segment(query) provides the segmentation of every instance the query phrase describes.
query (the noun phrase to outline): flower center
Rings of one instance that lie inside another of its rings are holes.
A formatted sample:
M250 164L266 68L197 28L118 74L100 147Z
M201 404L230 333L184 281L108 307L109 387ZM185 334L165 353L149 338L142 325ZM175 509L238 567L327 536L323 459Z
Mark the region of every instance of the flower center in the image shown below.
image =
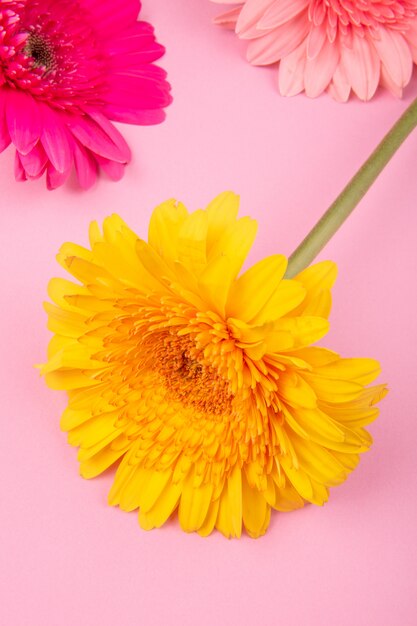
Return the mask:
M342 34L351 28L362 30L363 28L368 29L372 32L381 25L390 26L396 29L407 28L408 21L417 16L417 0L311 0L309 8L309 18L317 26L327 22L327 30L331 31L339 28Z
M83 4L74 0L69 10L68 4L62 0L56 2L46 3L41 0L33 0L26 2L5 1L0 0L0 84L7 83L13 88L31 93L35 98L45 101L55 108L77 113L84 112L87 107L102 107L102 96L106 89L106 69L108 62L106 55L102 49L92 17Z
M49 41L36 33L31 33L28 38L24 51L26 55L33 58L35 67L42 67L46 69L46 71L56 68L56 62L53 47Z
M229 383L221 378L213 367L205 364L203 355L197 351L194 343L188 339L174 335L168 334L158 342L158 348L154 349L155 363L154 368L163 376L167 388L172 395L184 404L193 406L203 412L217 415L230 413L233 397L229 388Z

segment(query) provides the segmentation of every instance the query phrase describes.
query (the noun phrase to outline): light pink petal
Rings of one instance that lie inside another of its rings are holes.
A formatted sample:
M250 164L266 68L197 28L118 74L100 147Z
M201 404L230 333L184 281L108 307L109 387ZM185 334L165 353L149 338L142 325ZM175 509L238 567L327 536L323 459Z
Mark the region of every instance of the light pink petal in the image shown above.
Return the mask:
M384 65L381 65L381 69L380 84L389 91L397 98L401 98L403 94L403 90L401 86L400 86L395 82L387 71Z
M232 9L221 14L215 17L213 21L216 24L227 28L234 29L241 10L240 5L239 7Z
M41 117L38 105L31 95L21 91L8 89L7 94L6 117L11 140L20 154L28 154L38 141L41 133Z
M309 0L275 0L260 19L258 23L258 29L270 29L281 25L289 21L308 7L309 3Z
M385 28L379 28L380 39L374 39L374 44L383 65L393 81L401 88L407 85L411 78L413 63L410 49L402 34L393 30L389 30Z
M91 117L87 117L67 116L66 121L68 127L75 138L85 147L92 152L109 159L121 162L126 162L124 151L117 145L113 141L100 125L95 122Z
M26 155L19 155L21 164L25 171L27 178L35 179L40 177L43 173L45 169L48 162L48 158L40 143L39 143Z
M307 35L309 28L308 22L300 15L289 23L279 27L258 39L251 41L248 46L247 55L248 60L253 64L258 65L267 65L276 62L291 53L304 39Z
M236 32L240 38L250 38L256 36L257 25L259 20L262 18L269 6L273 4L274 0L247 0L240 13L236 26Z
M108 176L111 180L117 181L121 179L124 175L125 169L125 165L104 159L102 157L96 156L96 159L99 165Z
M380 62L379 57L371 41L364 37L360 37L354 35L351 48L341 48L342 63L346 74L347 79L356 95L362 100L366 101L372 98L378 86L380 77Z
M333 76L339 61L339 51L337 46L326 41L318 55L313 59L307 59L304 78L306 95L310 97L316 97L322 93L328 86Z
M333 75L332 81L329 83L328 91L335 100L339 102L346 102L349 98L351 90L351 85L344 70L342 62L339 63Z
M88 150L84 149L81 145L76 142L73 149L76 174L80 185L84 189L89 189L96 181L98 169L96 161Z
M6 89L0 87L0 152L4 151L7 148L11 141L10 136L8 129L6 117Z
M327 39L327 35L325 26L321 25L323 26L313 27L310 31L307 43L307 55L309 59L313 59L318 56L323 46Z
M414 63L417 63L417 19L410 21L407 30L405 30L403 34L409 45L412 56Z
M19 153L16 150L15 154L14 167L14 172L16 181L21 182L23 182L27 180L27 176L20 159Z
M407 34L410 41L414 41L414 44L417 45L417 17L413 17L415 18L410 19L407 24L407 29L404 31L406 35Z
M69 134L60 116L45 104L41 109L43 120L43 128L41 136L41 142L46 153L53 166L58 172L63 173L70 169L73 159Z
M304 40L295 50L281 60L279 68L279 90L282 96L293 96L301 93L304 89L304 75L306 60L306 40Z

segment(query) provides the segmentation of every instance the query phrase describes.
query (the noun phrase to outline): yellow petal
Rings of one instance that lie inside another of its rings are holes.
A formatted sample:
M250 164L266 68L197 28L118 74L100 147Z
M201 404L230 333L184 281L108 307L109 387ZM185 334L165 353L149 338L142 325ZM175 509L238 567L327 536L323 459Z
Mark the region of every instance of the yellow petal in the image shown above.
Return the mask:
M276 496L274 508L279 511L287 512L304 507L304 501L295 488L287 481L284 486L276 486Z
M137 234L131 230L120 216L116 214L112 214L103 220L103 239L105 241L113 246L123 247L124 249L129 248L134 251L136 241L138 238ZM93 244L91 249L94 249ZM122 246L119 245L123 242Z
M70 346L75 342L74 338L69 337L65 337L58 335L54 335L49 342L48 347L48 359L52 359L56 353L62 351L66 346ZM41 369L42 372L42 366Z
M217 257L205 267L199 278L199 286L200 292L208 306L208 308L215 311L224 318L225 314L225 307L231 283L233 278L232 271L232 266L229 260L225 255L221 257Z
M90 223L89 230L89 237L90 247L93 248L94 244L98 242L104 241L100 228L97 222L95 220Z
M270 298L251 321L254 324L262 324L270 321L274 321L287 314L300 304L304 299L306 292L305 288L299 283L293 280L282 280Z
M137 253L133 250L129 252L127 248L123 246L123 241L121 241L121 245L116 247L104 242L96 244L94 248L94 255L95 261L120 283L127 287L134 287L142 291L147 292L155 286L154 278L150 276L142 264L138 262Z
M84 334L88 329L86 322L87 316L79 312L71 311L57 307L48 302L44 302L44 309L48 315L48 329L62 336L67 337L77 338Z
M136 466L134 471L129 476L120 492L119 504L120 508L126 511L133 511L139 507L143 491L152 476L152 472L140 466ZM117 484L117 476L116 474L115 485Z
M117 435L121 433L121 429L117 427L117 412L105 413L92 417L90 414L90 418L76 426L72 426L68 435L68 442L74 446L81 446L87 448L107 438L114 439Z
M223 490L220 496L219 501L216 523L215 525L216 529L220 531L226 538L230 538L235 536L234 526L232 522L232 518L230 513L229 495L227 481L224 486Z
M273 255L262 260L257 263L248 270L234 282L230 290L226 308L227 316L237 318L246 321L252 320L262 309L268 302L280 283L287 267L287 259L282 255Z
M290 460L286 455L279 459L281 466L290 482L301 497L310 502L314 503L314 492L310 477L305 471L304 469L295 468Z
M186 266L195 276L199 276L207 265L206 248L206 244L208 224L207 214L204 211L200 210L194 212L185 219L181 225L178 236L178 260Z
M305 347L307 348L298 349L296 353L293 356L297 357L303 360L312 366L316 368L324 366L334 362L338 361L340 357L337 353L327 349L319 347Z
M176 484L169 482L165 487L158 499L150 510L146 512L140 510L138 518L140 526L144 529L148 530L161 527L168 519L173 512L177 508L181 493L182 485L181 483Z
M231 192L224 192L216 197L206 208L208 219L207 246L207 255L211 259L211 251L214 245L222 235L225 229L232 226L236 223L239 206L239 196Z
M150 246L152 246L159 256L169 263L172 263L179 258L178 247L178 240L181 227L188 216L188 212L184 205L174 199L172 199L159 205L153 212L149 223L148 240Z
M347 475L345 468L335 457L331 452L311 441L307 442L295 434L293 437L293 443L300 466L300 472L305 471L314 480L327 486L334 486L344 481Z
M75 311L79 309L75 303L68 300L67 296L81 295L88 296L89 293L87 288L62 278L53 278L49 281L48 288L48 295L55 304L64 309Z
M71 390L86 387L90 387L94 385L98 385L100 381L95 380L90 373L85 373L80 371L68 370L70 371L61 370L45 373L45 382L51 389L62 390Z
M317 376L309 372L303 372L302 375L304 379L313 390L320 401L333 403L346 402L353 400L359 396L363 390L363 386L360 384L352 381L340 380L333 378L325 378L321 376Z
M72 344L67 344L50 359L41 369L42 374L61 369L67 369L94 370L103 369L103 363L100 361L93 358L94 349L88 347L75 342L70 343Z
M316 373L329 379L350 380L365 386L370 383L379 375L381 370L379 362L373 359L367 358L352 358L350 359L341 359L331 364L322 366L316 369Z
M126 453L126 449L120 449L114 450L111 446L107 446L91 458L84 461L80 462L80 473L83 478L93 478L101 474Z
M306 290L306 296L302 303L289 314L293 316L306 315L312 315L327 318L330 312L331 306L331 295L330 290L336 280L337 274L337 268L336 264L330 261L323 261L306 268L293 279L300 282Z
M149 512L153 507L172 478L172 472L169 470L163 472L154 470L141 491L139 507L140 506L143 513Z
M246 478L245 473L243 473L242 478L243 506L242 511L243 519L243 523L247 532L251 537L256 538L264 534L265 533L269 522L270 506L265 499L264 495L255 488L251 488Z
M291 375L284 373L280 376L279 383L279 394L289 405L297 407L303 407L309 409L314 409L317 405L317 396L312 388L301 375L294 373Z
M200 527L197 532L201 536L205 537L211 534L215 526L218 514L220 500L219 498L216 500L211 502L207 514L206 518L204 522Z
M211 262L214 258L225 255L230 259L233 279L237 276L244 262L256 236L257 226L256 221L248 217L245 217L238 220L226 228L214 243L211 249L207 260Z
M180 524L183 530L190 532L197 530L202 526L206 517L212 499L213 487L210 483L203 484L199 487L194 487L194 473L190 472L184 482L178 514Z
M242 528L242 472L238 465L235 465L228 479L228 497L229 513L231 520L231 524L233 531L235 537L240 537Z
M66 269L67 269L66 259L74 257L77 257L86 261L90 262L93 260L93 256L92 251L84 247L74 243L66 242L61 247L56 257L58 262Z
M292 349L296 349L304 347L316 342L324 336L329 331L329 322L321 317L302 316L290 318L282 318L274 324L274 332L278 333L283 332L290 333L294 342ZM270 342L273 346L273 336L271 333L271 339L268 339L268 348Z
M138 239L136 246L136 252L138 257L144 268L152 278L154 282L150 287L150 291L166 290L165 284L170 281L175 281L175 275L172 268L158 255L152 247L142 240Z

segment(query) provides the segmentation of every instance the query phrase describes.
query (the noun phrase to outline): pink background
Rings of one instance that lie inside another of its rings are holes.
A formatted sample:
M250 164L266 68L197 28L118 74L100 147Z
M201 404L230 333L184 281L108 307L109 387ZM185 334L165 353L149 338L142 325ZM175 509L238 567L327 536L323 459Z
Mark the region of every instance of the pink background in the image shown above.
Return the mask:
M370 103L335 104L329 97L284 99L275 92L276 71L251 67L243 61L244 47L230 34L210 24L218 8L206 0L144 0L143 18L153 21L159 38L169 49L161 64L168 70L175 98L164 126L123 129L136 155L122 182L116 184L103 179L91 192L80 193L72 183L55 192L46 192L43 181L23 184L13 182L11 150L0 156L1 406L1 582L0 623L11 626L210 625L240 624L408 626L416 625L416 482L416 319L417 133L410 137L357 210L320 257L337 260L340 271L335 293L331 332L323 343L347 356L372 356L380 359L391 392L382 405L381 417L370 429L376 442L346 484L336 489L324 509L311 506L290 514L274 514L268 534L259 540L227 541L217 533L206 539L181 532L176 522L149 534L138 527L136 516L106 506L106 495L112 481L112 472L90 482L79 478L75 450L69 447L57 424L66 399L63 394L47 390L32 364L43 361L49 336L42 307L49 278L60 272L53 257L64 240L86 243L88 223L116 210L144 237L152 208L173 195L196 210L225 188L241 193L242 213L257 217L260 231L250 261L277 251L289 254L417 93L415 77L402 102L383 94Z

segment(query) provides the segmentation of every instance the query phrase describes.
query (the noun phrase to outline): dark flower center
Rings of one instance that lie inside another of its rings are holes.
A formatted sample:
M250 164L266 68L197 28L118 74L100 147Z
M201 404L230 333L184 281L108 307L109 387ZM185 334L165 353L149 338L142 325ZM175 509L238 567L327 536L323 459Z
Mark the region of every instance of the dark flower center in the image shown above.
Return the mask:
M35 67L44 67L48 71L54 69L56 66L56 62L53 47L49 41L36 33L31 33L27 40L25 48L25 54L33 58Z

